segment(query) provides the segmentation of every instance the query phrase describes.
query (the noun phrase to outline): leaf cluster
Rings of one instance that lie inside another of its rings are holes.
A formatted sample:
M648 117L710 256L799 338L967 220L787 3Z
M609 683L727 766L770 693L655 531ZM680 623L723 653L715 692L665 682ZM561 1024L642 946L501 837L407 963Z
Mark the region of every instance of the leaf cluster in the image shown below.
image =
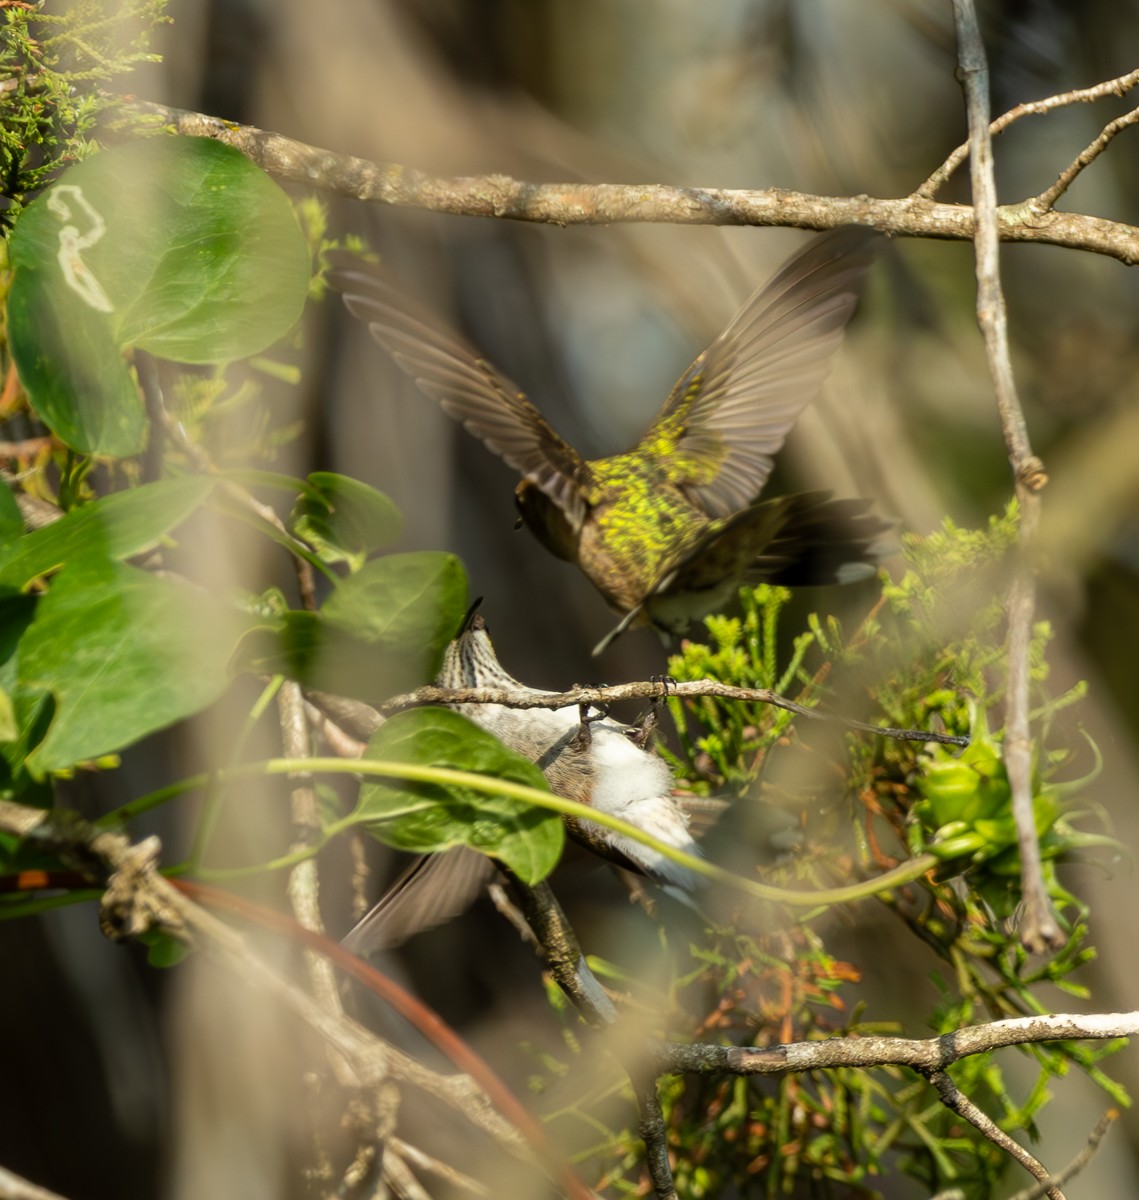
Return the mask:
M943 859L939 870L878 899L897 917L899 945L918 938L943 964L934 979L942 1000L925 1020L937 1035L980 1020L1045 1012L1050 988L1087 996L1074 974L1092 958L1086 910L1058 878L1058 867L1091 853L1110 860L1122 850L1110 837L1081 827L1097 814L1085 791L1095 773L1062 783L1080 744L1065 745L1057 716L1083 696L1082 685L1056 698L1048 695L1047 624L1038 625L1032 651L1037 743L1036 810L1049 887L1067 924L1068 944L1047 962L1031 961L1015 936L1020 871L999 740L986 721L1002 708L1004 613L986 580L1016 541L1016 512L1012 508L980 531L948 523L929 538L907 538L904 572L848 639L834 621L810 618L801 634L779 637L787 595L769 587L740 591L741 616L708 619L709 644L688 643L669 661L671 675L776 689L804 703L817 703L829 680L859 678L886 725L970 733L966 751L847 734L843 761L832 762L833 792L813 816L797 851L762 869L764 883L828 885L881 872L929 850ZM902 1172L932 1191L955 1186L973 1200L993 1196L1008 1165L1003 1153L942 1105L925 1080L904 1069L816 1071L775 1080L699 1077L670 1080L662 1094L681 1193L710 1196L744 1186L758 1194L877 1195L875 1180ZM673 947L673 985L658 1001L662 1036L760 1046L814 1038L900 1031L864 1006L861 968L828 945L841 930L825 911L798 920L776 911L725 927L705 946ZM764 786L769 756L799 741L803 732L791 713L768 707L743 708L712 699L673 701L684 752L677 764L699 786L745 793L734 808L763 805L773 789ZM1098 1064L1120 1044L1096 1047L1060 1042L1023 1050L1035 1069L1028 1084L1013 1085L993 1053L968 1058L950 1071L960 1088L1009 1132L1036 1135L1036 1117L1051 1099L1051 1082L1078 1066L1118 1104L1128 1098ZM640 1170L633 1129L594 1142L589 1151L609 1166L605 1180L617 1194L636 1194ZM962 604L979 579L987 602ZM562 1119L586 1119L571 1109Z
M106 151L72 168L24 211L10 239L6 343L20 380L11 407L28 409L47 429L44 448L22 474L20 494L0 483L0 795L48 807L57 783L79 771L114 771L119 757L153 734L215 706L241 679L268 681L221 758L239 764L248 736L285 678L373 702L431 680L467 606L467 578L459 560L447 553L387 553L402 531L402 517L386 496L359 481L322 471L300 480L269 469L279 447L279 429L244 443L242 468L212 461L212 435L259 394L249 371L295 352L295 325L310 288L310 261L325 249L323 213L307 204L298 217L282 191L235 151L210 141L161 138ZM503 857L522 877L537 881L557 860L563 833L558 816L521 802L431 780L365 788L347 818L329 791L328 835L356 823L402 848L440 849L463 842ZM393 766L427 763L546 789L544 775L454 713L410 713L379 730L369 754ZM218 589L182 546L201 538L226 537L236 523L251 530L312 578L292 601L277 587ZM167 868L208 873L212 836L228 788L213 778L188 861ZM154 794L130 798L106 823L129 819L186 792L173 780ZM0 870L18 872L37 852L11 842L0 852ZM4 915L17 915L55 899L29 902L5 896ZM51 519L29 528L24 514L46 508ZM131 192L121 188L125 178L143 181Z

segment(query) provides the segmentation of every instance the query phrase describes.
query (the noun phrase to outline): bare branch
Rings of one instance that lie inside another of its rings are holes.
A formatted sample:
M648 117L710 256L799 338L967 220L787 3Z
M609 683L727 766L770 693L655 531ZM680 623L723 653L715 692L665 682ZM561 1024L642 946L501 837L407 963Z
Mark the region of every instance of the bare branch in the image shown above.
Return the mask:
M988 68L972 0L954 0L960 70L966 100L970 133L972 189L977 220L976 237L977 313L984 340L1005 439L1014 474L1021 518L1019 551L1009 598L1008 678L1003 756L1008 776L1020 852L1023 906L1020 934L1022 944L1034 953L1063 945L1063 934L1045 888L1033 804L1031 735L1029 717L1029 649L1035 601L1035 585L1030 558L1039 522L1039 492L1048 480L1042 464L1032 453L1023 412L1016 391L1009 354L1005 305L999 277L999 234L996 213L996 193L989 125Z
M540 693L499 688L471 688L453 689L430 686L390 698L381 707L380 712L387 713L418 705L472 703L497 704L514 708L544 708L555 709L585 705L603 705L628 699L659 699L666 695L684 698L709 697L771 705L808 719L838 722L851 729L897 739L963 746L968 744L968 737L916 730L880 726L843 717L799 704L767 689L737 687L709 679L698 681L669 682L646 681L601 687L577 687L561 693Z
M312 729L323 741L331 753L339 757L350 758L361 758L367 743L354 737L310 700L306 698L304 707L307 721Z
M963 1058L1001 1048L1057 1040L1110 1040L1139 1034L1139 1011L1103 1014L1050 1014L1005 1019L925 1039L911 1039L880 1036L828 1038L761 1048L665 1043L658 1046L656 1066L660 1073L698 1072L702 1074L781 1075L830 1068L909 1067L924 1074L944 1069Z
M531 887L511 876L512 890L543 958L560 987L569 996L584 1019L596 1028L611 1026L617 1019L617 1011L585 961L575 934L549 885L543 882ZM641 1054L643 1040L636 1038L610 1046L629 1076L635 1092L640 1112L639 1131L646 1148L646 1160L657 1200L676 1200L677 1195L668 1156L667 1132L657 1092L655 1072L648 1070Z
M1056 182L1037 197L1035 203L1042 210L1052 209L1058 200L1082 171L1102 153L1119 132L1139 122L1139 106L1126 114L1107 124L1098 136L1059 176Z
M990 137L998 135L1015 122L1028 115L1041 115L1072 104L1093 102L1113 95L1120 98L1139 83L1139 69L1087 88L1072 90L1039 100L1019 104L989 124ZM930 200L968 156L970 142L966 141L957 147L941 166L912 194Z
M931 1074L928 1079L937 1091L942 1103L978 1129L987 1139L1007 1153L1039 1181L1047 1180L1050 1174L1040 1161L999 1127L976 1105L965 1096L945 1072L938 1071ZM1067 1200L1059 1186L1048 1185L1045 1194L1052 1200Z
M137 115L159 119L182 135L210 137L234 147L272 175L361 200L444 213L553 224L665 223L690 225L783 226L821 230L847 225L868 225L888 235L966 240L973 237L973 211L967 206L936 203L917 194L902 198L826 197L779 189L753 190L636 185L525 182L501 175L473 177L435 177L399 164L378 163L317 148L271 132L157 104L137 102L130 106ZM1039 211L1030 200L997 210L1001 238L1008 240L1043 242L1108 255L1128 264L1139 262L1139 228L1089 215Z

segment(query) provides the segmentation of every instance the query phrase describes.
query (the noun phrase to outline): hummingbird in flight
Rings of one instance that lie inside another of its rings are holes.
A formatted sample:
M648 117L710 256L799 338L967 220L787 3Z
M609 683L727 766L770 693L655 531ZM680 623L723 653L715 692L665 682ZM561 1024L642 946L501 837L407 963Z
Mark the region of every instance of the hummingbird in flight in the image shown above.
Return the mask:
M668 764L647 746L650 727L625 725L594 708L523 709L494 704L467 703L450 706L543 770L554 793L624 819L669 845L700 858L702 854L688 830L689 817L673 794L674 780ZM398 945L407 938L461 914L494 879L497 869L492 859L472 849L461 847L417 859L344 939L345 947L362 956ZM602 859L653 881L678 899L691 904L698 876L655 850L620 833L584 819L564 817L570 836ZM536 695L551 695L517 681L500 665L476 601L459 636L449 644L435 684L448 688L499 688Z
M817 396L863 290L874 255L876 234L852 226L815 237L747 300L726 327L681 376L639 444L626 453L587 461L551 427L539 410L511 380L376 271L359 264L334 268L328 276L348 307L424 393L522 475L514 494L522 520L548 551L579 566L622 620L593 651L598 654L627 627L648 624L680 634L692 620L724 607L742 582L770 582L793 586L843 582L872 574L890 525L868 512L871 502L816 491L759 499L778 454L801 411Z

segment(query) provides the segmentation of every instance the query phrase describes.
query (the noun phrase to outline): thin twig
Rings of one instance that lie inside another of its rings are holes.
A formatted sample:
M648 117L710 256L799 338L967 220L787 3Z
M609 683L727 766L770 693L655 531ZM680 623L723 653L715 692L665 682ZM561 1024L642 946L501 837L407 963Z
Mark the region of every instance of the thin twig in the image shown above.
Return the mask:
M990 137L998 135L1015 122L1028 115L1041 115L1072 104L1093 102L1113 95L1119 97L1139 84L1139 69L1087 88L1072 90L1039 100L1019 104L991 122L989 126ZM970 143L966 141L957 147L940 167L913 193L916 198L931 199L968 156Z
M1046 1195L1049 1187L1055 1185L1062 1185L1082 1171L1094 1157L1106 1133L1120 1115L1117 1109L1109 1109L1089 1135L1086 1144L1081 1150L1067 1165L1054 1175L1010 1196L1007 1200L1039 1200Z
M1049 1174L1047 1168L1028 1151L999 1127L976 1105L965 1096L945 1072L930 1073L929 1081L937 1091L942 1103L970 1123L990 1141L1007 1153L1039 1181L1048 1180ZM1049 1185L1045 1193L1050 1200L1067 1200L1059 1186Z
M431 1196L415 1177L406 1163L398 1154L385 1153L383 1167L384 1179L391 1182L397 1194L407 1200L432 1200Z
M542 947L518 906L510 896L504 882L497 880L488 886L487 893L496 910L515 930L523 942L538 955L542 955Z
M311 728L325 744L331 753L337 756L347 758L360 758L366 747L366 742L354 737L322 710L306 699L304 707L307 720Z
M430 1172L445 1180L453 1186L461 1188L479 1196L488 1196L492 1193L483 1184L446 1163L425 1153L420 1149L395 1136L390 1136L386 1144L403 1159L425 1171Z
M1034 953L1063 945L1064 937L1045 888L1033 806L1031 730L1029 720L1029 650L1035 601L1035 582L1030 561L1039 521L1039 492L1048 480L1042 464L1032 453L1024 417L1016 391L1008 345L1005 305L999 277L999 238L996 216L996 193L989 126L988 68L972 0L954 0L960 73L966 98L971 147L971 175L977 223L976 237L977 315L984 339L1005 440L1015 480L1021 520L1017 561L1008 604L1008 678L1003 756L1008 777L1020 851L1023 909L1020 930L1021 943Z
M643 681L603 687L579 687L560 693L546 693L498 688L470 688L454 689L428 686L388 699L379 710L384 714L419 705L473 703L496 704L519 709L541 708L556 709L586 705L602 705L629 699L660 699L664 695L686 698L709 697L772 705L808 719L840 723L850 729L896 739L961 746L968 746L969 738L962 736L874 725L807 707L767 689L738 687L707 679L698 681Z
M533 183L504 176L435 177L400 164L372 162L307 145L275 133L148 102L135 102L127 109L135 115L160 119L179 134L214 138L234 147L271 175L374 203L454 214L560 225L636 223L792 227L822 230L848 225L867 225L889 235L966 240L973 237L973 211L967 206L938 203L918 195L896 198L816 196L777 188L761 190L674 187L656 184ZM1139 228L1089 215L1055 212L1039 214L1028 201L997 210L1001 237L1010 240L1042 242L1105 254L1128 264L1139 262Z
M1034 203L1043 211L1050 210L1083 170L1103 152L1118 133L1139 122L1139 106L1126 114L1107 124L1098 136L1059 176L1056 182L1037 197Z

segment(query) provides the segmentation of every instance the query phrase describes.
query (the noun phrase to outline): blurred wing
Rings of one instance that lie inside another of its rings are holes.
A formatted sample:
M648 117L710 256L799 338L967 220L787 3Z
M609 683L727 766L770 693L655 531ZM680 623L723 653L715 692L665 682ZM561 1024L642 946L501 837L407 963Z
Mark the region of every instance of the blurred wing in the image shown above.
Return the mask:
M497 869L493 860L474 850L462 846L416 859L380 900L342 940L343 946L361 958L398 946L416 934L438 926L462 914L472 905L495 877Z
M419 388L489 448L543 491L565 514L575 529L579 528L586 508L579 486L582 462L574 449L557 434L527 397L507 378L456 335L448 331L424 309L416 305L380 274L356 264L336 267L328 273L329 284L341 293L347 309L367 326L374 339L384 347Z
M702 538L666 567L656 591L698 592L715 588L732 575L752 583L763 581L793 587L846 583L872 575L881 559L895 550L890 537L894 526L872 513L869 499L834 499L828 490L783 495L754 504L727 519L711 523Z
M757 497L772 469L773 461L800 413L817 396L863 288L874 254L875 232L851 227L817 237L747 301L726 328L681 377L642 444L675 444L675 462L691 463L690 482L680 482L689 498L711 517L723 517L742 509Z

